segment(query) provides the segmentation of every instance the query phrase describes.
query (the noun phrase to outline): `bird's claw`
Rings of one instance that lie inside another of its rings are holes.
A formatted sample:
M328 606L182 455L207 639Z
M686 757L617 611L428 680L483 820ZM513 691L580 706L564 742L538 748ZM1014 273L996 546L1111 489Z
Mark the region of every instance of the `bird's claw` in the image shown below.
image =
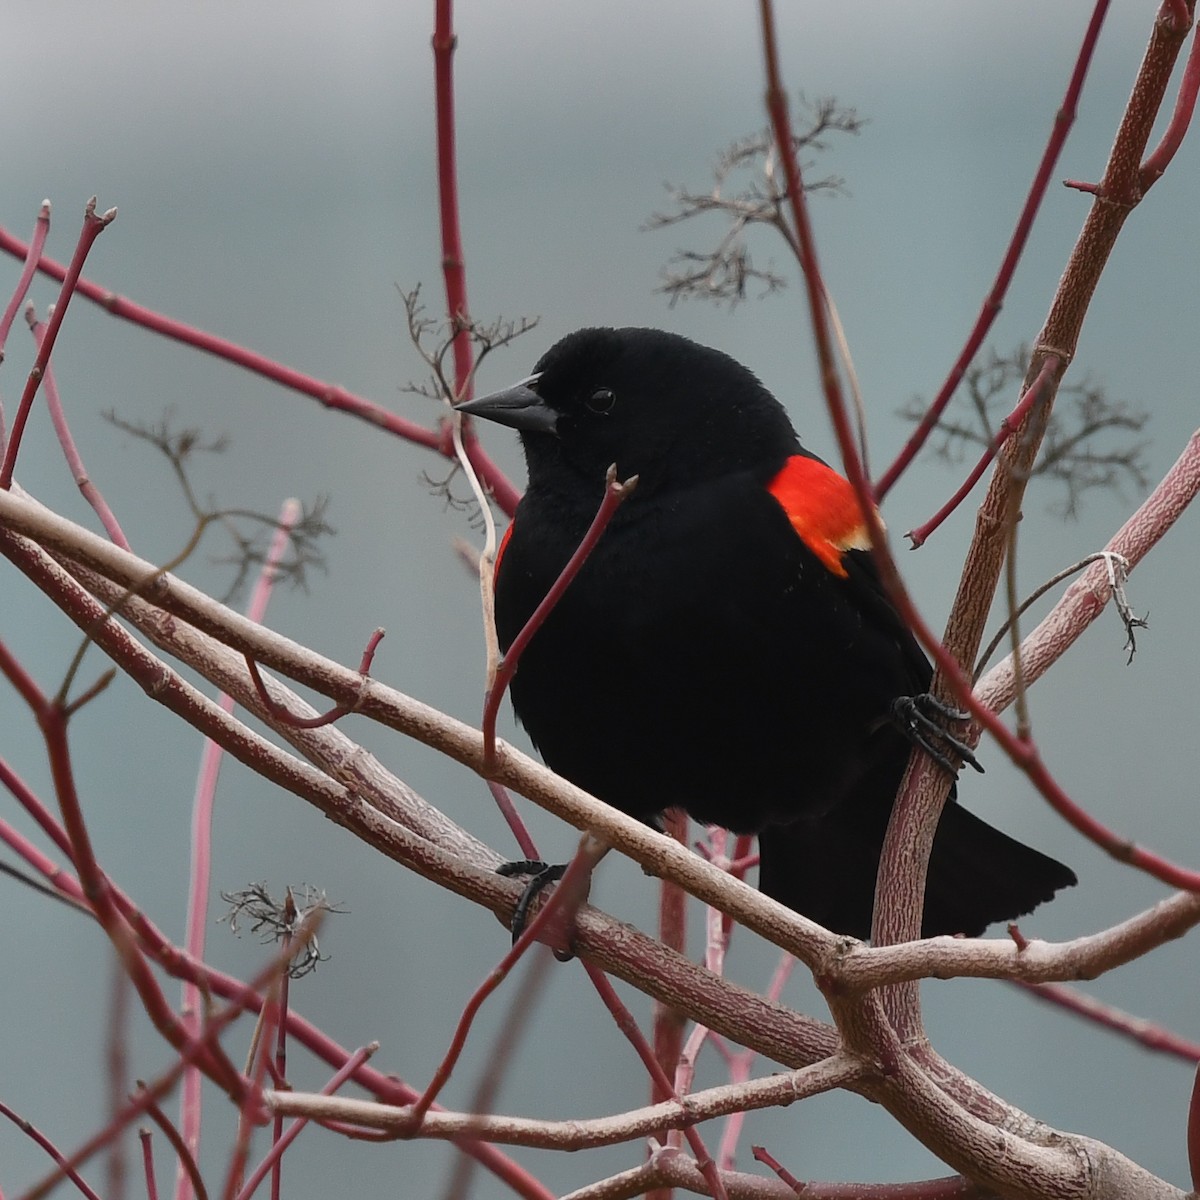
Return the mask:
M949 706L928 692L919 695L899 697L892 704L892 715L896 724L912 744L919 747L950 775L956 776L959 770L940 746L945 746L972 768L982 773L984 769L977 759L971 747L948 731L940 721L962 722L969 719L970 714Z
M507 877L528 875L529 879L514 908L511 928L514 945L524 930L528 919L530 907L536 898L548 885L561 879L566 869L566 864L548 864L540 860L520 860L503 863L495 869L497 874Z

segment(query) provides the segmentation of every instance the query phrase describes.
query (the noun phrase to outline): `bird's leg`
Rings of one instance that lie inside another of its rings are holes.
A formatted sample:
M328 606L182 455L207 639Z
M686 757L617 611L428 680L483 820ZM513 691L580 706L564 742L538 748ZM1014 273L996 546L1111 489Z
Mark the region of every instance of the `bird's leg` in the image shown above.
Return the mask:
M977 771L983 772L983 768L969 745L949 732L943 725L943 721L961 722L969 719L969 713L950 707L928 692L915 696L902 696L893 701L891 712L893 722L910 742L921 749L949 774L957 776L957 769L940 746L946 747Z
M507 877L529 875L529 880L520 896L514 909L511 927L513 943L518 940L526 925L531 904L548 885L561 879L567 868L567 864L548 864L539 860L519 860L500 864L496 869L497 874Z

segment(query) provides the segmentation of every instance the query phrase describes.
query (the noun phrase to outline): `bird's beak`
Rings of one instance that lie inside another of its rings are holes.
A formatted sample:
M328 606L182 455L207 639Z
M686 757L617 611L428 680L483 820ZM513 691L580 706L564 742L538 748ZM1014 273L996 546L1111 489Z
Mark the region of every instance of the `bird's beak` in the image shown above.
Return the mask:
M483 418L525 432L555 433L558 414L533 389L541 375L533 375L510 387L457 405L454 410L467 415Z

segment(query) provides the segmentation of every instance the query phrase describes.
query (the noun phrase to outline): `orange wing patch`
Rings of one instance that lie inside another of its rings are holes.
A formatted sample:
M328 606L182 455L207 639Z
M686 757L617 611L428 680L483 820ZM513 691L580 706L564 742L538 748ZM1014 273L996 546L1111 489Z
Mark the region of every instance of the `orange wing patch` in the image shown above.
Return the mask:
M828 570L840 577L848 576L841 557L848 549L868 550L871 546L869 530L851 484L833 469L818 460L798 455L790 458L768 485L768 490L784 510L797 534Z
M511 522L503 535L496 554L493 570L493 581L498 578L501 562L513 531L514 526Z

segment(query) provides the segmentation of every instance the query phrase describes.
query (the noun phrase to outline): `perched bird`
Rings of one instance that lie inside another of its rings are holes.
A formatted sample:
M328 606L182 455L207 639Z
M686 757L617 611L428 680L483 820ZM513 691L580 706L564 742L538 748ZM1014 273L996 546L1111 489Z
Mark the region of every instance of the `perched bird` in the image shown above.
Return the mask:
M600 504L609 466L639 482L560 601L528 644L510 687L515 712L550 768L610 804L648 823L675 805L696 819L760 837L760 890L833 931L868 938L882 840L914 736L940 757L927 701L932 668L882 588L869 552L869 531L849 482L802 446L782 406L752 373L727 355L678 336L648 328L577 330L554 345L521 384L457 407L518 430L528 464L528 486L504 539L496 567L496 618L501 647L507 650L583 538ZM1023 915L1077 879L1067 867L1007 836L951 801L944 809L931 855L922 932L978 935L991 923Z

